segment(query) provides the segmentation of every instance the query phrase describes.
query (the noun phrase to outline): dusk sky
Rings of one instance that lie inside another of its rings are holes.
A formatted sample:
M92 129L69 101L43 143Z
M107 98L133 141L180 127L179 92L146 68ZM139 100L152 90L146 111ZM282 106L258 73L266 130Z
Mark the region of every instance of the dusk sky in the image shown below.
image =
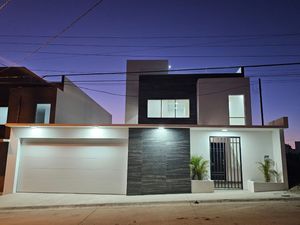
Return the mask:
M56 35L96 2L96 0L53 0L49 1L27 0L10 0L6 6L0 7L0 63L9 66L25 66L39 75L100 72L118 72L126 70L126 59L168 59L173 69L229 66L259 64L300 62L300 1L296 0L234 0L150 0L105 0L92 11L75 24L63 34L34 54L29 54L45 43L51 37ZM259 100L257 80L260 75L262 79L265 122L284 116L289 116L290 128L286 130L286 142L291 143L300 139L300 66L295 66L246 69L245 75L251 77L251 88L253 123L260 124ZM125 95L125 75L106 75L104 76L88 76L70 77L78 86L94 90L82 89L112 114L114 123L124 123L125 97L102 92ZM119 80L115 82L103 83L103 80ZM47 77L48 81L58 79ZM0 6L6 1L1 0ZM208 73L217 71L203 71Z

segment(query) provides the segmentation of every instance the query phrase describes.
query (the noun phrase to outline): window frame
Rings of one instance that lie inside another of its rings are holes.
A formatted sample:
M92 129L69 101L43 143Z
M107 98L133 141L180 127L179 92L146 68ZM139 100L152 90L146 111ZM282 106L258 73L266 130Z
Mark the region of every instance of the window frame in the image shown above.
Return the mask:
M148 99L147 102L147 118L161 118L162 116L162 101L159 99ZM159 112L160 110L159 116L156 116L148 117L149 111L149 101L160 101L159 106L160 104L160 109Z
M9 109L8 106L0 106L0 108L2 108L6 109L6 114L5 123L2 123L0 120L0 125L3 125L7 123L8 117L8 113Z
M185 99L179 98L181 99L147 99L147 118L150 119L185 119L190 118L190 99ZM186 117L182 117L184 116L177 117L177 107L176 109L177 101L180 100L184 100L188 101L188 116ZM149 117L149 101L159 101L160 103L160 116L158 117ZM172 117L164 117L163 114L163 101L174 101L174 106L173 108L174 112L174 116Z
M229 122L228 120L230 126L245 126L246 124L246 112L245 99L245 95L243 94L238 94L234 95L228 95L228 118ZM236 96L234 97L241 96L243 97L243 116L231 116L230 109L230 97L232 96ZM233 124L231 123L231 119L243 119L243 124Z
M36 103L35 114L34 123L49 124L51 119L51 112L52 104L50 103ZM37 120L38 106L40 105L45 105L49 106L49 110L46 109L43 117L43 122L38 122ZM46 113L49 112L49 113L47 116Z

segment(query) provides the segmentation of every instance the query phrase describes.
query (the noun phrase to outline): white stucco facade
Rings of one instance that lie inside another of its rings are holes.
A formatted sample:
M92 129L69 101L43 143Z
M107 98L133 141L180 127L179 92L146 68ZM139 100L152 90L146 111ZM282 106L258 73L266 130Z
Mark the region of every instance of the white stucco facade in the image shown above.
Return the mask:
M5 179L4 194L20 192L42 192L67 193L126 194L127 179L129 129L132 127L136 128L140 126L108 126L102 127L80 126L71 126L67 127L55 125L33 128L29 125L25 126L20 125L12 126L7 162L7 166ZM214 136L221 137L239 137L241 146L242 181L244 189L248 189L248 180L261 181L265 180L257 168L257 162L263 161L266 155L275 161L275 166L280 175L281 188L285 190L288 186L287 180L286 163L284 155L283 133L281 128L242 128L226 127L227 131L222 131L223 128L211 127L181 127L190 129L190 155L201 155L210 162L210 137ZM148 128L159 128L154 125ZM166 128L171 130L172 126Z
M230 95L242 95L244 98L244 110L245 124L243 124L248 126L252 124L251 106L250 89L250 83L249 78L243 77L238 77L236 78L216 78L212 79L210 78L198 79L197 84L197 108L198 124L203 126L212 125L230 125L229 120L230 117L229 112L229 99L228 99Z
M224 137L240 137L242 178L243 186L244 189L248 189L247 180L260 181L264 181L263 174L259 171L257 162L263 162L266 155L275 162L275 168L280 176L279 182L284 183L284 187L288 189L286 166L286 160L284 156L284 147L280 144L283 137L280 129L267 129L255 128L251 129L247 128L233 129L229 129L225 132L220 130L213 130L208 131L201 128L192 128L190 137L191 141L191 155L202 155L206 160L210 160L210 154L209 137L213 136ZM208 174L210 175L210 170Z

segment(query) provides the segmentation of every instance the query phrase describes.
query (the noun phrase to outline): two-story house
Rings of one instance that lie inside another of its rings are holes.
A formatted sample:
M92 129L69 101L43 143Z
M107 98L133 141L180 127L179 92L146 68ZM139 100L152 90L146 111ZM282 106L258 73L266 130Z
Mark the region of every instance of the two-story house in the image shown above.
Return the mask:
M9 147L11 154L7 159L7 169L4 193L25 192L86 193L139 195L144 194L191 193L190 159L194 155L200 155L209 162L207 179L213 180L215 188L255 190L283 190L287 188L287 177L283 130L287 125L286 119L279 119L265 126L252 125L251 114L250 81L243 73L203 74L168 74L168 61L164 60L127 61L126 107L125 124L104 125L100 123L91 125L45 125L37 127L32 124L7 124L12 130ZM257 163L267 158L273 159L278 172L277 183L254 187L253 181L264 181L263 174L257 169Z
M285 157L282 153L283 149L283 129L271 129L278 125L278 121L273 122L273 126L252 126L250 86L250 79L244 76L243 71L238 73L190 74L168 74L168 60L127 61L127 72L126 123L132 124L157 124L158 130L140 129L129 129L129 144L128 181L127 192L132 194L164 192L190 192L190 175L187 165L192 155L201 155L210 162L209 171L209 178L214 180L215 188L236 189L248 189L247 181L258 179L260 175L256 164L266 158L276 159L276 168L280 171L282 181L287 182ZM287 121L281 120L282 128L287 127ZM136 177L136 168L140 169L141 175ZM186 165L185 170L180 166L174 170L179 165ZM131 134L135 141L130 142ZM286 182L281 188L288 186ZM176 189L174 184L179 184Z

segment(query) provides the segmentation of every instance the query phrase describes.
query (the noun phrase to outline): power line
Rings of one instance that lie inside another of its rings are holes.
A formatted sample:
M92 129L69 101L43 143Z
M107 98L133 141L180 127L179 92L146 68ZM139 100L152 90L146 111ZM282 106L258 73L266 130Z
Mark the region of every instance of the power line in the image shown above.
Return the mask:
M25 61L26 59L39 52L39 51L47 46L56 39L67 31L72 27L79 21L84 17L87 15L94 9L104 1L102 0L100 0L95 3L89 8L77 17L68 25L56 34L53 36L49 36L47 41L37 48L29 53L29 54L23 57L20 61L21 62ZM11 67L8 67L1 71L0 72L2 72L6 70Z
M293 82L297 81L295 82L299 81L298 82L300 81L300 76L299 78L297 77L298 78L288 79L279 79L273 80L269 79L271 80L263 79L264 82L274 83L279 82L285 82L286 83Z
M89 71L91 72L84 71L66 70L60 69L62 70L57 69L41 68L29 68L33 71L48 72L65 73L63 74L71 73L69 74L76 73L97 73L97 71ZM298 72L299 70L300 69L294 68L285 68L284 72ZM269 72L278 72L278 69L263 69L262 73ZM258 71L254 68L253 72L257 73ZM262 72L260 71L259 71L260 73ZM260 69L262 68L257 68ZM52 74L47 74L50 75ZM53 75L55 75L54 73Z
M231 90L239 89L245 87L250 87L255 84L250 84L250 86L248 85L242 85L234 87L221 90L212 92L198 94L197 96L203 96L216 94L224 92ZM119 94L111 92L104 91L88 88L80 86L76 86L82 89L85 89L91 91L98 92L106 94L118 96L125 97L131 97L136 98L139 96L133 95Z
M257 85L254 81L250 81L250 86L248 85L241 85L234 87L228 88L221 90L211 92L203 93L197 96L203 96L216 94L224 92L231 90L233 90L245 87L250 87ZM95 89L90 88L76 85L78 88L87 90L101 93L115 96L126 97L133 97L135 98L139 96L133 95L129 95L116 93L108 91L106 91ZM51 83L39 84L40 83L26 82L28 83L24 83L24 85L43 86L47 86L51 85ZM284 82L283 80L264 80L264 82L269 83L273 83L280 82L280 83ZM298 80L293 79L295 80L285 80L285 82L285 83L290 82L300 82L299 78ZM76 83L76 81L70 82L71 83L66 82L65 85L72 85L72 83ZM7 84L4 82L0 82L0 84Z
M33 71L49 72L64 73L78 73L78 71L72 70L62 70L50 69L44 68L46 69L37 68L39 69L30 69ZM81 71L79 72L86 73L82 71Z
M123 84L134 82L139 82L139 80L134 80L136 79L131 80L119 79L103 79L99 80L72 80L68 81L67 79L64 83L66 84L73 83L79 83L87 85L91 85L108 84L112 85ZM283 81L290 81L299 80L300 78L300 74L294 74L274 75L269 75L263 74L265 75L256 75L248 77L249 78L267 78L262 80L267 81L274 82ZM1 84L9 84L12 82L5 82L1 81L3 79L11 79L11 77L7 76L9 77L0 77L0 83ZM223 84L224 81L216 81L215 80L214 85ZM34 84L41 85L40 83L30 82L26 82L26 84ZM57 83L54 81L46 81L49 82L44 85L54 84L52 82ZM190 75L201 75L199 74L187 74ZM269 79L268 81L268 78L276 78L276 79ZM277 79L278 78L287 78L285 79ZM205 83L202 84L205 85Z
M203 42L200 44L205 45L217 44L221 42L222 44L227 43L241 41L257 39L257 37L247 37L249 38L244 38L234 39L218 41L208 42L205 43ZM175 48L171 46L167 47L169 46L165 47L161 47L149 48L140 50L122 51L113 52L103 53L101 54L108 55L117 54L121 53L136 52L144 51L155 50L162 49L173 48ZM80 56L81 53L80 53L76 55L68 55L69 57ZM130 56L126 55L126 57L137 57L135 56ZM117 57L125 57L123 56L114 56ZM39 61L42 58L38 58ZM25 52L23 51L18 51L21 52ZM57 59L58 57L54 58ZM48 54L53 54L51 53L50 53Z
M6 7L11 0L7 0L1 5L0 6L0 11Z
M4 9L8 4L11 0L5 0L5 2L1 5L0 6L0 11ZM0 62L1 65L8 66L5 64ZM0 72L1 72L1 71L0 70Z
M127 83L132 83L139 82L139 80L135 79L126 80L124 79L103 79L99 80L79 80L65 81L65 84L69 84L73 83L85 85L107 85L111 86L116 85L124 85ZM295 74L275 75L269 75L263 74L265 75L255 75L248 78L267 78L262 80L268 82L289 81L300 81L300 74ZM223 84L223 81L216 81L215 80L214 85ZM0 77L0 84L10 84L10 82L1 82L1 78L3 78L4 77ZM287 78L288 76L288 79L269 79L268 81L268 78L274 78L274 77L279 78ZM26 84L30 84L28 81ZM49 81L47 81L51 83L53 82ZM11 77L6 77L9 78ZM34 84L36 83L31 83Z
M245 48L250 47L248 48L259 47L289 47L300 46L300 44L294 44L290 43L286 44L251 44L253 45L248 44L244 44L226 45L222 44L214 45L210 45L199 43L201 44L177 45L138 45L106 44L94 44L64 43L49 43L49 46L54 46L75 47L96 47L103 48L107 47L126 48L188 48L192 47L192 48L196 47L205 48L219 48L228 47L232 48L239 47ZM40 42L14 42L8 41L10 42L0 42L0 45L17 45L34 46L44 44Z
M180 35L168 35L162 36L164 35L150 36L122 36L114 35L90 36L88 35L84 36L74 35L67 35L61 36L61 38L70 39L189 39L210 38L221 38L252 37L290 37L299 36L300 34L300 33L296 32L294 33L284 33L262 34L252 34L230 35L184 35L186 36ZM0 37L10 37L31 38L48 38L52 36L48 35L38 35L18 34L1 34Z
M56 39L67 31L83 18L87 15L94 9L104 1L102 0L100 0L95 3L89 8L84 12L76 18L68 25L63 29L56 34L57 35L51 36L50 36L48 40L43 44L39 47L33 51L28 55L24 57L22 61L30 57L36 53L37 53L42 49L44 48Z
M231 88L229 88L217 91L204 93L199 94L196 96L203 96L212 95L224 92L241 88L247 87L251 87L258 84L254 83L253 83L249 85L251 86L245 85L238 86ZM80 86L76 86L78 87L82 89L83 89L95 92L102 93L110 95L118 96L123 97L129 97L136 98L139 96L134 96L123 94L116 93L105 91L93 89ZM300 80L298 80L299 81L300 83ZM281 82L280 80L279 82Z
M282 74L266 74L256 75L252 75L248 76L251 78L260 77L295 77L300 76L300 74L298 73L296 74L292 73L294 74L284 73Z
M300 54L294 54L266 55L138 55L118 54L111 54L93 53L89 53L71 52L73 53L59 52L40 51L34 53L42 54L55 55L59 55L74 56L74 55L78 56L82 56L111 57L125 57L146 58L265 58L296 57L300 57ZM27 53L29 51L10 51L13 52Z
M127 79L129 80L123 79L100 79L95 80L93 79L91 80L73 80L69 82L74 83L93 83L91 84L100 83L122 83L127 82L125 83L134 82L139 82L139 80L137 79ZM255 75L251 75L247 77L250 78L258 78L256 77L263 78L274 78L289 77L289 79L291 79L290 77L300 77L300 74L298 73L296 74L269 74ZM190 75L202 75L200 74L187 74ZM70 81L66 81L64 82L68 82ZM223 83L223 80L222 82L219 83ZM170 76L172 76L171 74ZM214 83L216 83L215 81Z
M116 72L103 72L83 73L76 73L64 74L66 75L70 77L71 76L81 76L106 75L113 75L132 74L151 73L178 72L191 71L212 70L233 69L239 69L240 67L249 68L273 67L286 66L291 66L300 65L300 62L288 62L290 63L285 63L265 64L257 64L229 66L216 67L212 67L192 68L179 69L161 70L152 70L146 71L140 72L142 71ZM48 77L53 77L62 76L63 74L50 74L52 75L47 75L43 76L43 78Z

